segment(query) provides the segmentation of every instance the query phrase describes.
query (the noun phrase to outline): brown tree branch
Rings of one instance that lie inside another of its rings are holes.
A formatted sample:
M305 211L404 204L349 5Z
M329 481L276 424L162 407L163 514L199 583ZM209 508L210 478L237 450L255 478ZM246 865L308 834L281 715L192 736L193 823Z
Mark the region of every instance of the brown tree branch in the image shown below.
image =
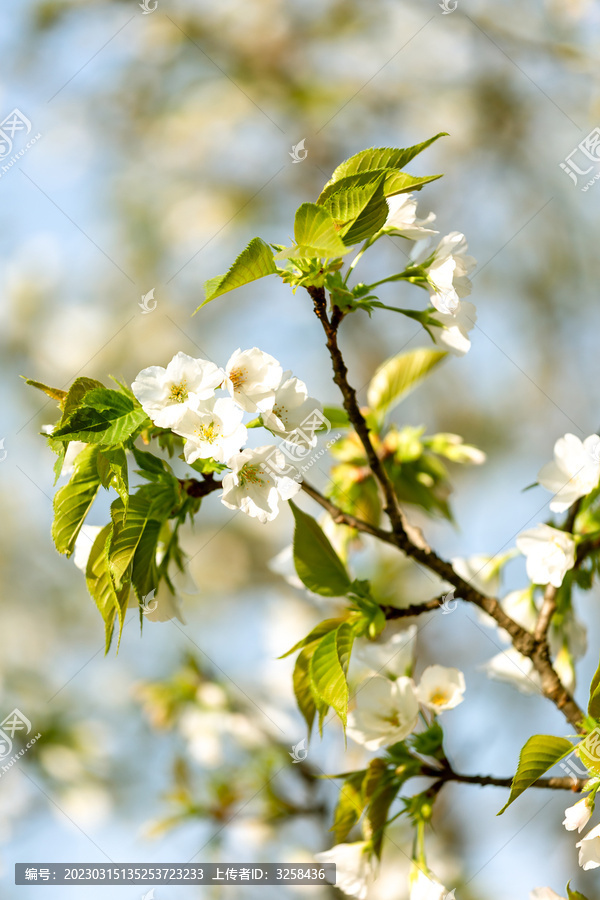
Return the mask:
M179 483L184 491L191 497L198 498L204 497L213 492L220 489L222 486L221 482L214 480L214 473L208 473L203 476L203 480L199 480L194 478L178 479Z
M342 317L337 315L330 321L327 314L327 303L324 289L310 286L307 290L313 301L316 314L324 330L334 373L334 381L342 393L344 407L349 419L361 441L370 467L383 492L385 503L384 507L392 528L390 541L407 555L424 565L454 586L457 597L474 604L490 615L502 629L508 632L517 651L531 660L540 677L542 692L559 709L574 728L580 730L584 714L560 680L552 665L548 643L545 635L537 639L506 614L496 598L488 597L477 590L456 573L450 563L439 556L429 547L410 536L392 484L372 444L367 424L360 410L355 391L348 382L348 372L337 339L337 330ZM368 533L373 534L372 525ZM340 509L339 515L345 515Z
M454 781L459 783L510 788L513 781L512 777L501 778L492 776L474 775L469 775L458 773L451 769L437 769L433 767L423 767L422 774L428 777L436 778L444 783ZM578 779L562 776L541 778L535 781L531 787L559 790L569 790L573 792L581 792L589 779Z

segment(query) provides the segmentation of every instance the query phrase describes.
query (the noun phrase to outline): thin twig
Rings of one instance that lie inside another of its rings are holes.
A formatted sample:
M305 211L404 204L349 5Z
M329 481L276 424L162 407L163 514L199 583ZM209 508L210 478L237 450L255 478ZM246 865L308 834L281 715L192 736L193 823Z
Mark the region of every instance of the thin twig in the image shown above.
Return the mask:
M458 773L450 768L438 769L431 767L425 767L421 770L423 775L436 778L444 782L454 781L459 783L510 788L513 781L512 777L499 777L479 775L469 775ZM578 779L562 776L558 777L551 777L541 778L532 783L531 787L559 790L570 790L574 792L581 792L589 779Z
M547 637L537 638L507 615L496 598L487 597L458 575L450 564L412 534L401 510L391 481L371 441L369 430L356 398L356 392L348 382L348 372L337 339L337 329L342 317L338 315L328 319L326 294L323 288L307 287L313 301L316 314L324 330L334 373L334 381L342 393L344 408L363 446L369 466L381 488L385 499L385 510L393 530L383 539L399 548L408 556L424 565L454 586L457 597L474 604L490 615L502 629L508 632L517 651L532 660L533 666L540 676L542 692L562 713L575 729L580 730L584 714L562 683L552 665ZM368 533L373 534L373 526L368 526ZM342 510L338 510L340 517L345 515Z

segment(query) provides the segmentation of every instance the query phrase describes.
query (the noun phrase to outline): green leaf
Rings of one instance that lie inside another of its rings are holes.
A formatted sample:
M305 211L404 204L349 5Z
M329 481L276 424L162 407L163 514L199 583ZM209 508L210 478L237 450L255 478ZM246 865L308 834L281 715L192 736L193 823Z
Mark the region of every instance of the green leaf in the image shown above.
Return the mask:
M411 735L409 739L411 745L417 753L426 756L443 758L443 731L439 723L433 722L426 730L418 734Z
M368 387L368 402L370 407L382 416L391 410L402 399L446 356L445 352L430 349L420 348L409 352L392 357L380 366L376 371Z
M124 584L120 590L116 592L110 572L107 548L113 526L109 524L102 529L97 536L89 556L86 571L86 580L88 589L105 623L105 652L108 652L113 634L115 619L119 611L119 618L124 618L124 613L127 607L130 589L129 583Z
M388 168L366 171L350 175L326 186L317 199L317 204L324 205L330 197L339 191L350 191L369 185L378 184L383 177L383 193L385 198L401 193L419 190L426 184L439 179L442 175L424 176L414 176Z
M310 673L310 664L316 644L304 648L298 656L295 665L293 675L293 684L294 692L299 709L303 716L307 724L308 732L310 737L317 709L317 701L314 694L311 682Z
M278 658L284 658L301 648L306 646L319 640L330 631L337 629L345 620L342 618L332 618L323 621L313 628L306 637L299 641L289 650Z
M173 471L170 465L164 460L156 456L152 453L140 450L136 446L131 446L135 461L139 467L138 474L142 475L146 480L154 482L162 482L170 480L174 477Z
M351 652L356 632L354 625L348 622L344 622L338 627L336 635L336 645L339 661L345 676L347 675L350 660Z
M81 403L53 433L51 437L69 441L74 440L98 443L117 444L127 439L147 421L148 417L142 408L134 405L130 398L115 390L100 387L87 391L83 397Z
M120 498L111 505L111 515L113 523L112 535L108 547L108 552L110 563L110 570L114 580L116 589L120 587L125 576L130 579L130 569L134 556L148 520L152 501L147 494L139 492L130 497L127 509Z
M569 740L550 735L536 735L527 740L521 751L517 771L513 779L510 795L507 802L497 815L501 815L514 800L562 758L573 750L573 745Z
M397 148L372 148L361 151L339 165L334 172L326 187L347 176L362 172L383 169L402 169L415 157L443 136L448 136L444 131L425 141L408 148L401 149Z
M314 693L321 702L333 708L345 726L347 721L348 689L346 678L346 670L353 639L352 627L345 623L337 629L330 632L322 638L316 646L312 655L309 668L311 683Z
M349 249L342 240L338 233L332 216L324 207L313 203L303 203L296 211L294 231L296 245L277 254L278 259L298 257L305 258L331 258L345 255Z
M158 587L159 578L157 569L156 554L161 531L161 523L154 519L148 519L145 525L134 553L132 565L131 581L137 597L141 600Z
M214 277L205 282L205 299L195 312L220 295L270 274L276 274L278 270L275 264L272 250L261 238L257 237L250 241L247 247L243 250L225 275Z
M363 811L365 803L362 788L366 770L362 770L353 773L346 778L340 789L340 794L334 816L334 821L330 831L334 832L335 844L343 842L359 819Z
M127 455L122 445L100 449L97 456L97 460L98 474L100 478L102 486L106 488L112 487L117 491L126 508L129 499Z
M331 429L342 429L351 427L347 412L342 408L330 406L324 406L323 411L324 417L329 421Z
M576 890L570 888L570 880L567 887L568 900L588 900L588 898L580 892Z
M352 585L345 567L326 536L316 521L297 507L293 502L289 500L295 519L295 527L293 549L296 572L306 587L313 592L325 596L344 596Z
M52 399L57 400L62 410L67 394L67 392L61 389L48 386L43 383L24 377L25 382L29 385L34 387L48 395Z
M378 785L381 781L387 771L387 763L385 759L377 757L370 761L366 772L365 779L363 785L363 791L366 801L370 802Z
M62 418L58 424L57 428L63 426L73 411L80 406L86 394L90 391L97 388L105 388L102 383L94 379L83 376L76 379L70 387L65 398Z
M396 195L400 193L409 192L420 190L424 185L439 179L443 176L440 174L429 176L411 176L402 172L394 172L387 176L384 187L385 196L387 197Z
M588 710L589 715L596 719L600 717L600 664L593 677L590 687Z
M368 806L363 827L363 831L366 839L372 842L374 854L380 859L385 830L390 808L400 789L401 784L399 780L395 778L394 773L386 770L380 774L376 782L371 776L371 785L369 789L371 796Z
M70 557L73 551L76 539L98 492L100 483L96 462L98 447L88 446L76 458L74 472L68 484L58 490L54 498L54 520L52 526L52 535L57 551Z
M381 173L378 177L364 184L349 188L341 187L333 190L325 200L323 205L330 213L340 234L346 244L350 246L368 239L381 229L387 218L389 211L384 192L385 173Z

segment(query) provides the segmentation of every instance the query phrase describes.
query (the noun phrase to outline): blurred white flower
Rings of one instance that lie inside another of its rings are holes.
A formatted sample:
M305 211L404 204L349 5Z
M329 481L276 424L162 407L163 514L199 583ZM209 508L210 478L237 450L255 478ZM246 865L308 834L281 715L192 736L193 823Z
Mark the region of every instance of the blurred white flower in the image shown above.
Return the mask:
M588 870L596 868L600 866L600 825L597 825L582 838L576 845L579 849L579 864L584 870Z
M144 613L144 619L151 622L162 622L169 621L175 618L179 620L182 624L186 624L181 610L182 600L178 593L173 593L168 586L166 582L162 580L159 585L158 589L153 595L152 599L147 600L147 607L149 611ZM133 594L130 605L137 607L138 603L137 600Z
M476 307L472 302L459 300L454 312L437 311L434 315L435 319L440 322L442 327L428 325L428 329L432 334L435 344L443 350L446 350L458 356L464 356L469 350L472 344L468 334L475 326L477 319Z
M418 241L426 237L439 233L425 226L435 221L436 217L434 213L429 213L425 219L416 218L417 202L411 193L403 193L386 198L389 211L388 216L382 230L391 233L395 233L410 240Z
M262 417L265 427L278 436L285 437L289 436L293 433L301 439L295 443L304 443L308 448L316 445L317 439L315 435L307 432L310 428L302 428L315 412L320 413L322 409L321 404L313 398L309 397L306 385L288 371L283 375L282 380L276 391L272 407L264 412ZM302 435L306 435L306 439L302 439Z
M585 655L587 648L587 628L575 615L571 609L564 616L557 625L552 622L548 634L548 638L554 667L563 685L572 693L575 689L576 675L574 663Z
M178 727L180 732L187 741L190 755L199 763L208 768L216 768L223 763L223 749L222 745L224 716L222 712L208 712L198 709L190 708L184 710L179 720Z
M74 462L79 453L83 451L87 446L87 442L75 441L69 441L63 461L60 474L63 476L71 475L74 470ZM51 435L56 426L52 424L45 424L40 428L43 434Z
M476 262L474 258L465 254L468 247L464 234L457 232L453 232L442 238L433 254L433 259L427 268L428 282L431 303L441 313L454 314L458 311L460 299L469 295L471 291L471 283L468 277L469 273L475 268Z
M580 833L587 824L593 813L593 808L589 797L585 797L573 805L565 810L565 818L562 823L567 831L572 831L576 830Z
M179 422L183 413L190 408L195 408L199 402L211 398L224 379L224 372L210 361L193 358L182 352L178 352L165 368L158 366L151 366L140 371L132 384L132 391L149 417L157 426L170 428Z
M575 542L570 534L552 527L545 524L541 524L520 534L516 541L517 549L527 557L527 574L533 583L543 585L550 583L555 587L560 587L567 571L575 565Z
M273 405L275 397L275 392L281 383L283 371L278 361L272 356L255 347L244 351L238 348L231 356L226 366L226 375L225 384L233 399L242 409L248 412L255 412L260 409L266 409Z
M430 874L428 875L414 864L410 876L410 900L454 900L454 891L450 892Z
M87 564L93 545L98 534L102 530L102 526L95 526L83 524L76 539L72 558L74 563L81 571L86 572Z
M489 678L510 684L523 693L528 694L541 693L541 684L540 677L529 658L522 655L514 648L510 647L496 655L483 665L482 669Z
M88 446L86 442L76 441L70 441L67 447L61 470L61 476L71 475L74 470L76 457Z
M288 544L274 557L268 562L268 568L273 572L281 576L291 586L300 590L305 590L304 586L301 580L297 575L294 562L293 545Z
M539 612L538 608L533 597L530 589L526 588L509 592L500 602L502 608L506 614L525 629L531 632L535 629ZM503 634L508 634L502 630Z
M356 742L363 745L369 750L375 750L405 739L414 729L418 723L419 707L412 678L403 676L394 681L378 675L367 679L360 687L356 696L356 707L348 717L347 733Z
M330 850L315 854L315 859L321 863L332 863L336 865L336 888L348 896L362 900L366 900L369 886L373 873L370 857L370 848L368 843L363 841L352 843L344 843L335 845Z
M227 695L224 689L219 684L208 681L199 685L196 692L196 696L199 702L206 707L213 709L224 709L227 705Z
M548 887L544 887L535 889L530 892L530 900L567 900Z
M247 428L242 424L243 410L229 398L213 398L200 403L195 409L189 408L185 409L178 422L172 425L172 429L178 434L186 438L184 449L185 460L190 464L199 459L211 458L222 463L227 463L230 457L237 453L247 440Z
M111 797L107 789L98 784L88 781L82 781L67 787L63 790L58 792L58 797L56 813L58 819L63 822L65 814L81 828L97 826L106 821L111 811L112 805ZM52 806L50 811L55 812Z
M382 675L392 679L410 674L413 665L417 630L417 626L414 624L396 633L384 641L371 641L365 638L356 639L353 650L353 657L369 667L373 673Z
M279 500L287 500L294 496L301 488L300 482L290 476L298 472L291 466L287 466L284 471L285 459L282 453L271 444L254 449L247 449L231 457L228 462L232 471L225 475L222 482L223 488L221 499L224 505L231 509L240 509L248 515L257 518L263 524L274 519L279 514Z
M566 511L575 501L589 493L598 486L600 479L600 437L595 434L586 438L583 442L573 434L568 433L556 441L554 448L554 460L544 465L538 474L538 482L555 495L549 505L551 510L558 513Z
M463 673L456 668L433 665L425 669L416 688L416 695L420 703L435 713L454 708L463 701L466 687Z
M452 565L456 573L464 580L481 593L487 596L496 596L500 587L500 571L505 557L478 554L466 558L456 557L451 560Z

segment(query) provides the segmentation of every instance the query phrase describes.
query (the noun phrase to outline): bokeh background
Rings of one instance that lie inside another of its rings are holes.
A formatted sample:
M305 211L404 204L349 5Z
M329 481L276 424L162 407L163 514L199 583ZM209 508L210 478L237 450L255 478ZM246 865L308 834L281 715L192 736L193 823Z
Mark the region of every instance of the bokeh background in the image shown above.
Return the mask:
M80 373L106 380L109 373L130 381L143 366L166 363L178 349L225 363L235 348L257 345L278 357L326 403L340 402L308 298L268 278L213 303L192 319L205 279L223 271L252 236L286 242L298 203L314 197L339 161L367 146L408 146L443 130L451 133L414 162L410 171L447 174L420 194L420 212L436 211L440 231L463 230L479 263L472 285L479 318L469 355L446 366L397 410L397 421L460 433L487 452L487 466L455 473L455 525L427 521L427 536L445 556L499 552L522 528L546 517L548 497L539 489L522 493L567 430L583 437L600 426L598 355L600 184L583 193L558 165L599 122L598 75L600 8L594 2L458 0L456 11L444 15L436 0L302 0L158 0L158 9L145 15L137 2L4 0L0 21L0 118L19 108L42 137L0 177L1 430L6 456L0 464L2 620L2 715L19 706L43 737L0 781L1 897L29 897L41 888L12 885L14 862L305 861L332 842L327 832L337 789L292 768L288 752L306 733L292 703L289 662L275 659L329 611L269 570L268 563L291 539L288 513L267 527L231 514L210 497L186 540L194 584L184 600L185 625L128 622L118 657L104 657L102 626L78 569L55 553L50 536L53 461L38 431L57 417L55 407L18 378L21 374L64 388ZM562 895L567 878L592 898L600 888L598 877L578 870L574 840L560 827L568 797L532 790L498 820L504 790L451 785L441 798L429 847L432 867L461 900L525 900L533 887L550 884ZM434 659L466 671L468 701L447 717L448 752L460 771L511 775L525 738L536 732L566 733L564 720L548 702L485 679L480 668L503 645L461 606L453 615L420 621L418 668ZM426 343L413 323L382 311L370 321L360 313L344 325L343 344L357 388L390 354ZM410 833L399 824L384 855L381 881L371 897L405 900ZM311 743L307 762L329 773L358 766L365 756L333 727ZM386 587L409 600L436 591L415 572L385 557ZM577 600L590 629L589 651L580 664L581 702L598 657L598 616L593 592ZM408 245L389 240L360 273L366 279L401 268ZM156 899L258 895L256 888L156 887ZM113 889L45 887L43 897L112 898ZM524 585L524 565L511 562L503 590ZM288 889L281 896L335 896L329 888ZM154 287L157 309L144 316L138 303ZM389 286L382 298L401 302L412 289ZM294 165L290 149L304 138L308 156ZM108 500L95 507L92 523L106 521ZM313 480L325 486L328 466L323 458ZM358 571L373 571L368 552L357 561ZM142 889L120 887L122 897L140 897Z

